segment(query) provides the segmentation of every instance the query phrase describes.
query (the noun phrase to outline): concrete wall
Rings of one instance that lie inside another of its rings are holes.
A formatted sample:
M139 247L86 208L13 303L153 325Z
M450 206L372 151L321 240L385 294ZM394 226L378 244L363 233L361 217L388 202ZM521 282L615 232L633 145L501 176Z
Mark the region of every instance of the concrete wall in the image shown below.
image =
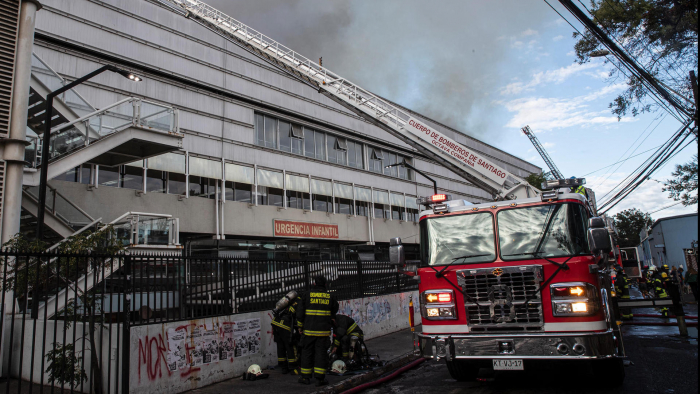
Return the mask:
M264 369L277 363L276 345L272 337L271 312L255 312L220 317L132 327L130 347L130 379L131 393L142 393L155 394L164 393L173 394L197 388L242 375L251 364L257 363ZM416 292L408 292L344 301L340 303L340 313L350 315L358 322L368 339L391 333L409 327L409 295L413 294L415 314L419 324L420 318ZM219 352L211 343L217 341ZM241 343L250 344L246 347L240 347Z

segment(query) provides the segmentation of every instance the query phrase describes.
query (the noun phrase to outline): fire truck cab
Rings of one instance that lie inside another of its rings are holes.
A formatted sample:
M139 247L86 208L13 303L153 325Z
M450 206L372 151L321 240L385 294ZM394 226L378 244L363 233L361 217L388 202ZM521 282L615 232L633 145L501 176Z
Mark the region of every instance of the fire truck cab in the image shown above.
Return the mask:
M568 180L560 180L564 185L532 198L473 204L461 200L449 201L448 196L438 195L421 202L429 208L420 214L420 262L403 262L401 240L391 239L391 256L402 272L418 277L422 332L415 335L422 357L438 360L444 359L453 378L462 381L475 380L481 366L497 370L526 370L531 360L570 360L590 363L597 379L606 384L621 384L624 377L622 340L612 304L608 254L611 250L611 237L604 220L594 215L595 209L587 198L571 191Z

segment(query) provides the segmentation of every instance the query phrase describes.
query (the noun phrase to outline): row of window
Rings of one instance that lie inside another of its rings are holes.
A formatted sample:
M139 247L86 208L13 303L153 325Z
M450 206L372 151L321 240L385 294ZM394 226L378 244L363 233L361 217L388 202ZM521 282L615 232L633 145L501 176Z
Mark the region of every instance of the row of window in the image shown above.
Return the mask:
M410 159L399 154L370 146L366 146L358 142L287 122L270 116L255 114L255 140L257 145L280 150L316 159L366 170L408 180L411 176L410 171L402 166L384 168L389 165L401 163L405 160L410 161ZM367 149L367 167L365 167L364 150Z
M223 167L221 162L189 156L189 175L185 169L186 156L170 153L146 160L146 167L142 161L114 167L81 165L56 178L59 180L138 190L150 193L163 193L215 199L219 187L223 198L228 201L237 201L246 203L325 212L409 221L417 221L419 208L415 197L383 190L373 190L367 187L345 184L277 171L226 163Z

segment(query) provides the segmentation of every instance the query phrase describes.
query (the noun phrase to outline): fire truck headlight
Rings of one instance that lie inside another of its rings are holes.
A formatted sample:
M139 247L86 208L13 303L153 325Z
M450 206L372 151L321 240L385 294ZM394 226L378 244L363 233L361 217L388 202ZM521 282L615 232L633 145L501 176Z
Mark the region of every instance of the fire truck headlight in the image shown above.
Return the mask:
M453 290L449 289L443 290L428 290L422 293L420 298L421 308L421 314L424 319L429 320L442 320L457 319L455 303L455 295Z
M550 285L550 292L552 301L552 311L554 316L582 316L591 315L597 313L600 307L600 304L596 287L591 284L583 282L571 282L569 283L559 283Z

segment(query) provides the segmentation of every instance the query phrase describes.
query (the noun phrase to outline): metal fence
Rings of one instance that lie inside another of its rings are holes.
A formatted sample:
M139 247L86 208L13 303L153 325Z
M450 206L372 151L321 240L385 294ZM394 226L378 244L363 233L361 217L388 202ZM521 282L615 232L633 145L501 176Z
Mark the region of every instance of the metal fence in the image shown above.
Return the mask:
M414 290L418 285L399 273L387 262L325 261L255 261L240 259L206 259L171 255L26 253L4 250L0 252L3 312L0 316L0 325L3 329L0 345L9 356L1 367L5 392L81 392L118 393L128 389L128 372L129 348L129 327L134 326L273 309L276 302L291 290L308 291L314 277L321 274L326 277L328 290L342 300Z

